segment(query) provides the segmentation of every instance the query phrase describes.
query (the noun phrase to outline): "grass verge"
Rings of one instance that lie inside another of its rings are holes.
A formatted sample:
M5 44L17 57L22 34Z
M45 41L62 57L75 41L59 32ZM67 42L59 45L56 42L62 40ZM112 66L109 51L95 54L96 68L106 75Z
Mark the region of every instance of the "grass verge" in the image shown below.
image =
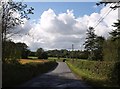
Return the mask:
M91 72L91 71L84 69L80 69L78 68L74 65L68 61L66 62L69 67L72 71L72 72L76 74L77 76L78 77L84 81L89 85L93 87L93 89L97 89L95 88L100 89L104 89L112 87L118 87L118 86L114 84L107 79L107 77L102 76L104 77L99 76L94 73Z

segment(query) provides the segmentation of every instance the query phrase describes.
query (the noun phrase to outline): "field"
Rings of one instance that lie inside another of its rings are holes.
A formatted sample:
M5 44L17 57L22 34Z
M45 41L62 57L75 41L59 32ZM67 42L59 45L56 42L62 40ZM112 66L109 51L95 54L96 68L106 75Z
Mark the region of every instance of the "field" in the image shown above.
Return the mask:
M47 60L43 60L37 59L37 60L25 59L21 59L18 61L22 64L31 63L39 63L50 62Z
M64 60L62 59L71 60L73 59L69 58L64 58L60 57L59 59L56 57L49 57L48 60L53 61L55 60L60 62ZM75 58L74 58L74 60L80 60Z

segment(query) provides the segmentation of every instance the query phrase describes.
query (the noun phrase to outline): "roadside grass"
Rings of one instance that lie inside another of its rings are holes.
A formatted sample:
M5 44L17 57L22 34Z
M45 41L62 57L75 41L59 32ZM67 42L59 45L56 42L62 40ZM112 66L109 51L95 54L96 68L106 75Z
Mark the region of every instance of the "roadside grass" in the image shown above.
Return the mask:
M2 86L5 87L14 87L18 86L31 79L34 77L47 72L53 69L57 66L57 63L53 61L49 61L45 62L31 62L25 63L27 62L23 63L25 62L21 63L20 62L10 63L4 63L2 69L3 67L2 72Z
M81 69L78 67L77 67L73 64L68 61L66 62L69 67L72 71L72 72L76 74L78 78L83 80L84 81L89 85L93 87L93 89L95 88L96 89L96 88L99 89L104 89L112 87L118 87L116 84L110 81L109 80L107 76L101 75L101 76L97 74L92 72L92 71L85 69Z

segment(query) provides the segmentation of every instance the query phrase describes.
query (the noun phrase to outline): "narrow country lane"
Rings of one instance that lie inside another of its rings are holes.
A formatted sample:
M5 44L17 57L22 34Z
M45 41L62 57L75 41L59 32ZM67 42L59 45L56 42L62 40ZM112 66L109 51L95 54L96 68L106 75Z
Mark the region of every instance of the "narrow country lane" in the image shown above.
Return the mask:
M62 89L68 89L72 87L72 88L73 89L74 86L74 88L85 89L90 89L90 87L81 81L77 79L73 73L71 71L65 62L58 62L58 66L52 71L44 74L33 79L22 85L22 87L58 87L56 88L60 87Z

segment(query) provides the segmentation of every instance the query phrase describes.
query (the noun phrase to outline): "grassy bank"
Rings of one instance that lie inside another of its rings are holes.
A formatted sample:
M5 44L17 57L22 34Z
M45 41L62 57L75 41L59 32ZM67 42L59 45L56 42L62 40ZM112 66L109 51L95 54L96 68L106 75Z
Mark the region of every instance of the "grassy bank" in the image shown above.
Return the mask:
M92 88L96 88L96 87L101 89L105 89L107 87L118 87L117 83L116 81L112 81L110 80L111 74L113 70L113 65L115 64L110 62L90 61L84 60L80 60L78 61L73 61L75 62L69 61L67 61L67 63L71 70L79 77L85 81L92 86L94 87Z
M3 64L2 75L3 75L2 78L3 78L2 82L3 86L2 84L3 87L8 87L17 86L27 81L40 74L47 72L51 70L57 66L57 63L52 61L50 61L46 62L42 63L44 62L33 62L22 64L20 62L12 63L5 63Z

